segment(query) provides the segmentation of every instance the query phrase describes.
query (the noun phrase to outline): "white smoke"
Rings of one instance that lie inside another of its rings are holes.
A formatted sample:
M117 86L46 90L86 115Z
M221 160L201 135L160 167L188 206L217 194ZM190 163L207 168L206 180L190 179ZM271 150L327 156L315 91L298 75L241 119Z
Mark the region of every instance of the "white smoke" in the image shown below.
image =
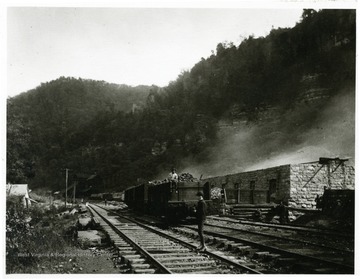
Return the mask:
M196 164L189 158L183 162L185 172L189 172L198 177L202 174L206 176L214 176L272 167L280 165L318 161L319 157L330 157L351 158L349 163L353 165L355 157L355 103L354 90L349 90L333 97L325 106L318 104L314 105L300 105L282 115L280 121L276 123L266 122L238 127L236 131L229 133L217 144L207 150L210 159L207 163Z

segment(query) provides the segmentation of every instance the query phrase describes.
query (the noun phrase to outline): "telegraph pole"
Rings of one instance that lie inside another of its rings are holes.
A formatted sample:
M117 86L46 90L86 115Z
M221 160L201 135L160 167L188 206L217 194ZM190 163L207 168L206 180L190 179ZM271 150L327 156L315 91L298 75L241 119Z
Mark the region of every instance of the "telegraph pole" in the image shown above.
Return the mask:
M73 198L73 205L75 205L76 197L76 182L74 183Z
M65 208L67 208L67 194L68 180L68 173L69 169L67 168L65 169L66 175L66 185L65 200Z

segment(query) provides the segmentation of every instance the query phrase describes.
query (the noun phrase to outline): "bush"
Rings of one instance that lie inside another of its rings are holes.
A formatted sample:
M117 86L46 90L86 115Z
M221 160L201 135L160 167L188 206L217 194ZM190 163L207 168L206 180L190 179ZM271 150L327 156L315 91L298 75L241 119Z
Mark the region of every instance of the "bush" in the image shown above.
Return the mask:
M59 212L54 209L47 211L40 207L34 206L28 209L24 208L17 197L12 197L7 199L6 217L6 273L20 273L27 272L31 268L37 265L44 257L48 259L52 253L64 253L67 244L65 238L68 227L75 222L75 217L67 219L56 218L55 214Z

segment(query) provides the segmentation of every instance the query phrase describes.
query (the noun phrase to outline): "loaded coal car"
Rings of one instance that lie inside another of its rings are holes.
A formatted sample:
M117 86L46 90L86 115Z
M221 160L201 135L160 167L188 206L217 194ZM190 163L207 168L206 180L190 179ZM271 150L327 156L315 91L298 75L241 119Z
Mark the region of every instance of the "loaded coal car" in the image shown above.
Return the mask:
M133 186L125 190L124 195L124 200L128 207L132 208L137 211L142 212L146 211L147 203L147 197L148 185L149 184L146 183L135 186Z
M195 216L195 208L198 201L196 194L201 190L204 194L204 199L210 201L210 191L209 187L202 187L200 182L191 182L181 181L175 185L170 182L154 185L149 185L148 192L148 208L150 213L159 216L164 216L170 220L177 220L185 218L189 216Z
M191 178L186 180L184 178L183 174L179 176L180 180L177 184L170 181L151 182L128 188L125 192L125 201L129 207L131 207L140 212L157 216L163 216L169 221L176 221L190 216L195 217L195 208L198 201L196 194L200 191L204 193L204 198L209 205L210 201L210 188L209 183L205 184L205 185L196 179Z

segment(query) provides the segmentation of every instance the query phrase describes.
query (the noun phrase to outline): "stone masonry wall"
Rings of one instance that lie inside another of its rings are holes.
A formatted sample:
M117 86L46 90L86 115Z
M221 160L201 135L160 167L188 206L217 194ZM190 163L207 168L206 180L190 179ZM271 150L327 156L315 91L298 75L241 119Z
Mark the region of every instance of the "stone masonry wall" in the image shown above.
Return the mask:
M295 164L290 166L290 193L289 206L292 207L312 209L316 207L315 199L317 195L321 196L324 192L324 189L355 189L355 171L353 166L347 166L343 163L333 161L329 164L324 165L317 163Z
M228 203L252 203L256 204L272 202L278 203L281 201L287 201L290 195L290 165L285 165L281 166L259 170L233 174L231 174L224 176L213 177L202 179L203 186L207 181L212 188L217 187L226 189L227 199ZM276 184L275 192L271 193L269 192L270 188L270 181Z

